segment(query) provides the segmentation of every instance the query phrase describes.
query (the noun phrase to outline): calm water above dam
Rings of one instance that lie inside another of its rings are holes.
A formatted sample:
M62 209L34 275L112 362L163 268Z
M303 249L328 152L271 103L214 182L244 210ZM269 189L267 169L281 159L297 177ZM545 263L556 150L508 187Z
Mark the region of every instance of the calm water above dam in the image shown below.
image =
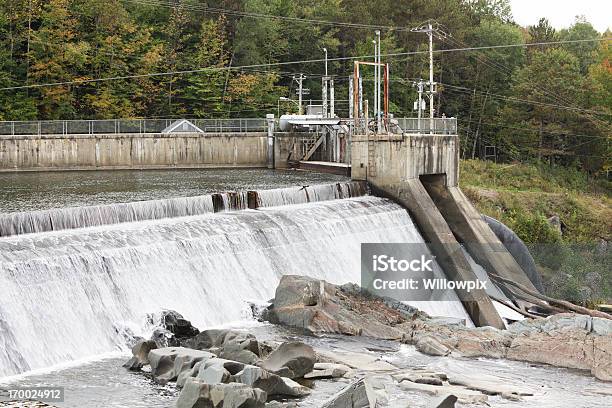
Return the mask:
M258 190L281 187L308 185L349 180L345 177L341 176L292 170L283 171L263 169L194 169L192 170L135 170L5 173L0 173L0 213L93 205L194 196L231 190Z

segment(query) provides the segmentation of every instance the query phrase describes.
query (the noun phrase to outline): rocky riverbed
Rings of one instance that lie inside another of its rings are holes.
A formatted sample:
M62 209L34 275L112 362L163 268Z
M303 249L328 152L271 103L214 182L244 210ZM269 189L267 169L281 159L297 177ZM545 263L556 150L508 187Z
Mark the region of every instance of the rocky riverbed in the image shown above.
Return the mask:
M389 300L364 295L353 285L338 286L301 276L284 276L277 289L275 298L267 308L253 305L254 315L290 330L291 335L274 335L274 329L265 335L241 330L217 329L200 331L175 312L166 312L162 317L162 325L150 339L141 339L133 347L133 357L123 365L131 371L141 371L159 384L175 383L180 392L175 405L180 408L207 407L393 407L422 406L443 407L487 405L548 406L585 406L607 405L612 395L612 343L612 320L565 314L514 323L505 331L488 328L467 328L459 322L431 318L417 310ZM511 374L511 370L500 368L509 363L508 359L538 364L534 369L548 370L539 364L582 371L582 376L591 375L599 379L577 395L562 389L548 389L538 376ZM477 365L465 358L479 358ZM588 405L580 405L585 398Z
M430 318L417 310L389 300L363 296L354 285L335 286L325 282L297 276L286 276L280 281L274 300L268 305L252 305L253 315L262 322L246 327L200 330L176 312L167 311L162 314L151 338L135 340L131 358L122 365L117 359L89 363L74 369L20 381L19 386L49 382L67 385L67 400L58 407L261 407L341 408L358 407L550 407L609 407L612 400L610 373L612 335L610 321L575 315L558 315L547 319L527 320L510 325L508 330L502 331L487 328L469 329L454 320ZM21 403L0 402L0 406L28 406Z

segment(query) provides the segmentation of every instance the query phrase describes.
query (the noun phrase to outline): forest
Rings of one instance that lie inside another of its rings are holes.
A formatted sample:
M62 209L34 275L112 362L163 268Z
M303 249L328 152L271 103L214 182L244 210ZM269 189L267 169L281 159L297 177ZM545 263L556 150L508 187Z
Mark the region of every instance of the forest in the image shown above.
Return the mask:
M434 106L438 116L458 117L464 158L480 158L494 145L497 161L530 160L584 170L604 176L611 166L612 87L611 32L599 33L581 16L568 28L556 31L544 17L534 26L522 27L513 22L508 0L225 0L204 2L191 0L0 0L0 120L26 120L195 117L200 118L261 117L267 113L296 112L296 104L278 98L296 98L294 75L302 73L307 76L304 85L311 93L306 98L320 99L324 49L328 51L330 75L334 76L336 87L336 111L342 118L348 115L348 81L355 59L373 60L374 30L381 29L383 60L390 63L390 111L397 117L414 116L415 80L428 77L427 35L410 30L430 20L439 30L434 39L434 78L439 84ZM365 97L373 98L373 70L366 70Z

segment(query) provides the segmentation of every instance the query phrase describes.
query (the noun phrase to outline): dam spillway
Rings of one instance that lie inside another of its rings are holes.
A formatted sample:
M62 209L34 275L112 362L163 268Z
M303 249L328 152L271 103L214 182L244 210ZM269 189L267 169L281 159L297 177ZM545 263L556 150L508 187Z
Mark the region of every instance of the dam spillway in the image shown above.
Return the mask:
M248 299L267 300L273 296L276 284L283 274L302 274L324 279L335 283L358 282L360 277L360 244L364 242L423 242L406 210L388 200L371 196L363 196L274 207L212 213L21 235L0 238L0 286L4 289L0 301L0 328L3 334L0 350L0 377L10 375L107 352L126 349L126 339L141 332L147 314L165 309L178 310L197 326L201 327L241 320ZM279 204L279 191L262 194L262 200L270 204ZM467 317L459 302L449 302L455 315ZM303 200L297 191L294 201Z

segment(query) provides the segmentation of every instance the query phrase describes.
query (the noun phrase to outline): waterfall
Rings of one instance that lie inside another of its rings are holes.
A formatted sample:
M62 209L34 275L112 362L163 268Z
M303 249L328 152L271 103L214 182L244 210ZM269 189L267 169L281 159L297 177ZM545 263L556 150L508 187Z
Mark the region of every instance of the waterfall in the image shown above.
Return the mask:
M366 193L364 184L359 182L342 182L344 183L324 184L311 186L283 188L271 190L230 192L197 196L91 206L87 206L0 214L0 237L31 233L89 227L148 220L198 215L217 211L238 210L263 206L275 206L361 196Z
M408 214L402 207L385 199L369 196L355 198L259 209L210 213L200 215L13 236L0 238L0 377L126 348L125 333L130 330L138 335L147 314L164 309L175 309L200 328L243 319L247 300L266 300L271 298L282 274L307 275L337 283L360 282L360 244L364 242L424 242ZM459 302L454 300L452 314L467 317Z

